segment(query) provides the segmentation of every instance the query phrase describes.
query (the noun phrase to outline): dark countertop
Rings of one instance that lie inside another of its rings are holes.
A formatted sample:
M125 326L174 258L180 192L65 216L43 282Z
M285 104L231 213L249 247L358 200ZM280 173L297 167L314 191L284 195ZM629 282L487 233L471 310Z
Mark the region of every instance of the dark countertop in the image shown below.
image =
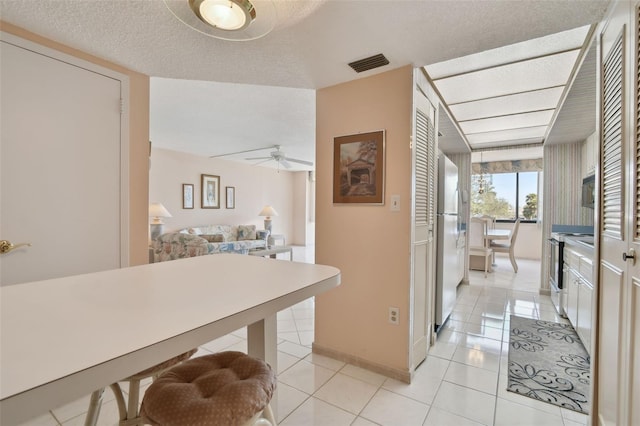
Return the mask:
M594 229L593 225L588 226L578 225L570 225L556 224L552 224L551 232L564 233L569 234L573 233L580 234L594 234Z

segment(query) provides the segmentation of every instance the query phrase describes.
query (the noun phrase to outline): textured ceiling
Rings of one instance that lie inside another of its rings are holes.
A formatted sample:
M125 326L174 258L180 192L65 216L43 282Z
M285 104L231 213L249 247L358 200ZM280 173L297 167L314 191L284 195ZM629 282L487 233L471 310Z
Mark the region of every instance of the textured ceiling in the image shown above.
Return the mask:
M286 156L314 162L315 152L315 91L310 89L299 89L201 81L151 78L150 117L150 135L153 146L201 155L212 156L265 147L270 149L225 157L234 160L268 155L274 145L281 145ZM292 169L310 169L292 163Z
M296 145L312 144L305 149L312 153L315 134L305 114L315 114L309 106L303 106L297 120L286 122L294 112L289 111L315 98L306 91L333 85L410 64L418 67L597 22L603 18L608 0L428 1L368 0L286 1L274 0L277 5L287 4L294 22L279 22L274 30L263 38L245 42L230 42L206 36L186 26L171 13L162 0L0 0L0 16L2 20L153 77L163 77L153 84L154 92L166 83L162 93L153 93L152 103L161 100L169 91L193 92L194 82L170 82L166 79L193 80L242 84L212 86L202 90L216 93L216 97L192 102L185 97L169 105L152 105L152 135L156 146L185 150L184 144L194 143L188 151L208 155L235 150L240 145L255 147L271 144L271 140L284 139L283 148L288 155L295 157ZM209 115L213 123L201 126L203 133L197 134L198 124L178 122L178 118L201 114L203 105L230 98L237 108L217 105L218 113ZM390 65L360 74L353 72L346 63L382 52L390 61ZM251 111L254 115L244 124L254 130L236 137L237 126L231 126L238 111ZM249 95L244 85L274 86L291 88L277 94L274 88L258 89ZM254 110L256 100L270 110ZM278 99L272 104L265 103L269 98ZM240 100L233 97L237 93L244 93ZM174 134L167 136L173 126ZM216 141L206 145L205 140Z

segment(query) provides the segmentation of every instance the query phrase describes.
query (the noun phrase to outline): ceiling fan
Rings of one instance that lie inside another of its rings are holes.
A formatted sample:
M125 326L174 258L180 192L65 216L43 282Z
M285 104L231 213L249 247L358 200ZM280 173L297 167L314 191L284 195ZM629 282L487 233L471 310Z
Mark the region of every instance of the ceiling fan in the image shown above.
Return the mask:
M244 153L257 151L275 148L275 150L270 152L268 156L263 157L259 157L245 158L245 160L262 160L254 164L256 165L261 164L268 161L275 161L279 164L283 165L286 169L291 168L291 164L289 162L297 163L310 166L313 166L313 162L308 161L304 160L287 157L285 153L281 149L281 145L273 145L272 147L268 147L246 150L237 152L218 155L212 156L210 158L220 157Z

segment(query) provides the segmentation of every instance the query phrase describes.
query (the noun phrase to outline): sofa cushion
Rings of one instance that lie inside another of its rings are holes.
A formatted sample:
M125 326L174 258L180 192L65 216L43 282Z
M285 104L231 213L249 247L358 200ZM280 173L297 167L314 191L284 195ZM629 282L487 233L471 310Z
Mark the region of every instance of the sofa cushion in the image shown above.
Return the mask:
M222 234L203 234L199 236L205 239L209 242L224 242L224 235Z
M256 238L256 226L254 225L239 225L238 228L238 241L249 240L255 240Z

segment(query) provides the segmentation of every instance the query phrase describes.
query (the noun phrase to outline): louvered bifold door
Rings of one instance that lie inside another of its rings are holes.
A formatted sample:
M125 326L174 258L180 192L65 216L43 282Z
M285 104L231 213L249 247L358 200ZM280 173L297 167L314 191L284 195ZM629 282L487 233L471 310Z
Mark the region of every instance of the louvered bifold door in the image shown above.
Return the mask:
M423 225L428 223L428 208L427 203L428 193L428 155L427 151L428 147L429 118L421 111L417 109L416 114L416 158L415 181L415 223Z
M435 131L433 122L426 114L417 109L416 118L416 169L415 218L416 224L427 224L429 230L433 230L434 223L435 201Z
M635 105L636 118L635 147L636 156L635 157L636 179L635 186L635 227L634 231L636 240L640 239L640 2L636 8L636 32L635 36L636 40L636 82Z
M433 124L428 116L421 111L417 109L416 114L416 186L415 201L416 225L427 225L427 229L433 229L433 192L428 189L432 183L432 173L433 165L430 164L429 148L434 133Z
M427 193L427 215L428 229L433 230L435 225L436 203L435 195L436 195L436 165L437 161L436 154L435 126L432 120L427 116L428 127L427 142L427 174L428 178Z
M623 192L624 176L622 152L623 80L623 52L621 35L609 53L603 65L603 109L602 138L603 150L602 154L603 220L603 229L605 234L613 238L622 239L622 225L624 221L624 202Z
M629 403L629 424L640 425L640 405L638 401L640 397L640 268L636 262L632 269L631 288L630 296L631 304L630 317L628 321L631 345L628 351L630 361L629 374L630 380ZM635 80L635 97L634 101L635 107L635 136L634 140L635 148L636 175L635 182L635 223L634 229L636 245L640 239L640 145L640 1L635 8L635 69L636 73Z

